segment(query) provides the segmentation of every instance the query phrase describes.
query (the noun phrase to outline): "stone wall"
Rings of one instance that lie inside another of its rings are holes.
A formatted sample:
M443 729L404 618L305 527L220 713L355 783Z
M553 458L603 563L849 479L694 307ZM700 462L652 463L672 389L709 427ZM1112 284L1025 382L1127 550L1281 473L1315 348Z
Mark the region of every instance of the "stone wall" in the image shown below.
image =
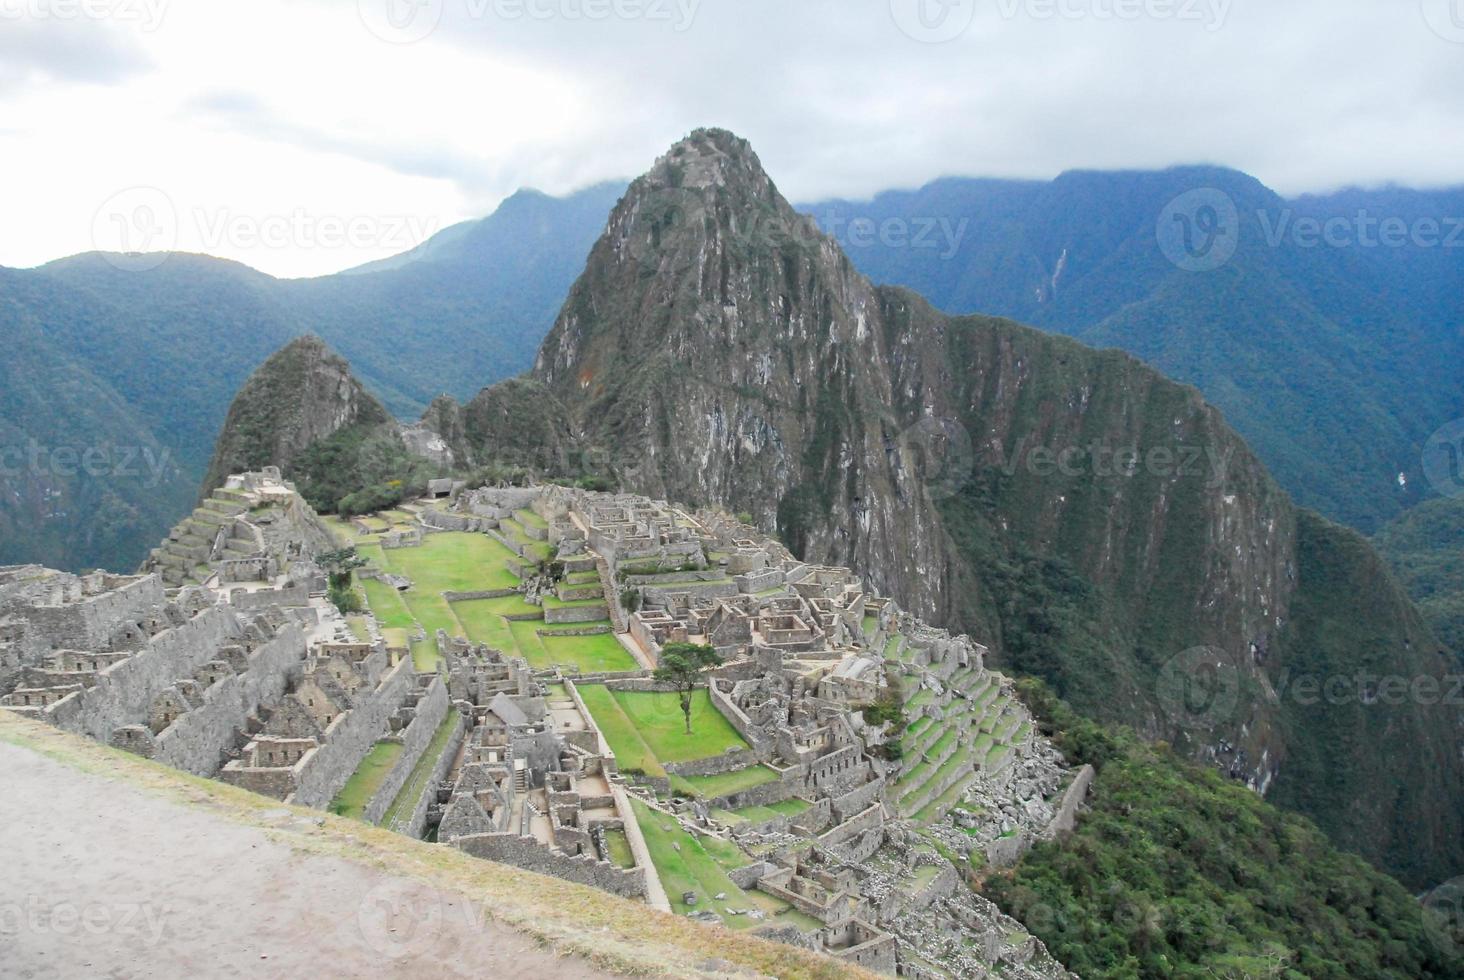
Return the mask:
M273 706L284 696L307 651L304 634L293 624L284 627L276 637L250 654L247 671L223 677L203 691L203 703L184 714L157 736L154 759L198 775L214 776L224 761L226 750L232 746L237 732L245 729L248 718L262 705Z
M757 572L734 576L734 581L739 591L749 593L757 593L772 589L782 584L784 579L784 573L780 570L771 568Z
M559 851L543 846L534 837L521 837L515 834L478 834L454 838L452 845L473 856L511 865L523 869L598 888L626 898L640 898L646 895L645 871L641 868L621 869L610 863L585 855L568 856Z
M704 759L672 763L664 763L663 767L668 774L683 776L700 776L717 775L742 769L758 764L762 760L756 751L748 749L726 751L719 755Z
M484 518L453 512L447 512L429 508L422 510L418 515L419 522L429 528L443 531L466 532L479 532L484 530L487 523Z
M1028 834L1024 832L1017 832L1007 836L998 838L988 843L985 849L988 865L995 869L1004 869L1015 865L1030 847L1032 842Z
M540 629L535 632L540 636L579 637L594 635L603 635L613 633L613 627L601 624L603 625L557 628L553 630Z
M133 724L147 724L154 699L182 678L191 677L198 667L216 658L219 648L240 635L240 628L234 615L222 607L214 607L204 611L184 625L161 632L149 640L146 647L125 660L107 667L98 673L96 686L66 697L48 709L45 717L60 728L83 734L106 743L117 728Z
M1054 817L1045 832L1046 836L1070 832L1074 829L1075 825L1077 809L1084 801L1095 775L1092 765L1085 765L1079 771L1073 782L1065 793Z
M360 697L355 706L334 721L327 730L325 743L309 754L300 764L296 789L290 802L300 805L321 808L326 808L349 779L372 746L388 729L387 720L402 705L415 682L412 660L408 658L400 662L382 681L375 690Z
M882 807L876 804L820 835L818 839L821 846L832 847L842 843L869 830L881 827L884 821Z
M298 584L282 589L267 589L251 591L241 589L231 590L228 602L237 609L247 611L273 606L296 607L309 605L309 590L306 584Z
M370 823L379 824L398 794L406 784L451 707L446 685L440 675L433 678L426 693L418 702L413 719L399 735L404 750L391 771L366 806L363 816Z
M908 814L917 813L933 800L938 798L957 783L972 776L974 771L970 766L957 766L939 781L931 780L917 797L901 802L901 810Z
M462 592L445 591L441 594L448 602L467 601L508 597L519 594L519 590L515 588L505 588L478 591Z
M670 596L688 594L698 598L708 599L733 597L739 594L737 585L732 582L711 583L695 582L686 582L655 586L643 586L644 602L648 605L658 606L670 604Z
M40 605L22 609L22 615L33 624L33 629L46 636L52 649L102 650L107 648L110 639L122 626L146 620L165 604L166 600L161 579L156 575L147 575L133 581L121 584L109 591L53 606Z
M835 819L840 822L846 820L882 800L885 784L883 778L878 778L862 786L831 800L831 807Z
M547 625L581 623L609 619L609 612L606 603L602 602L596 604L584 606L544 607L544 620Z
M708 686L709 700L735 729L750 743L755 746L767 741L766 736L734 702L713 683Z
M435 800L438 786L446 779L468 729L468 722L461 713L454 712L457 720L453 734L449 738L443 752L435 764L432 773L422 794L416 802L412 811L403 820L401 816L386 828L420 840L425 830L430 807Z

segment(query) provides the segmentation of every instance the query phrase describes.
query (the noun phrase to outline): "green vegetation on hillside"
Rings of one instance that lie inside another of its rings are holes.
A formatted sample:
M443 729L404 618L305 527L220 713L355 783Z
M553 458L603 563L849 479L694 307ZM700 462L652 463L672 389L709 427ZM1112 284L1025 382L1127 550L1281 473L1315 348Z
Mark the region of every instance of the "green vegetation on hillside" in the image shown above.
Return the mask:
M1300 980L1353 980L1360 977L1412 980L1460 977L1464 964L1425 922L1421 905L1398 882L1335 848L1312 822L1269 805L1246 788L1174 755L1166 746L1146 744L1126 728L1103 727L1076 714L1036 680L1019 682L1021 696L1056 733L1056 743L1074 763L1092 763L1099 772L1075 833L1064 841L1038 844L1012 872L988 875L982 891L1028 927L1063 964L1086 978L1244 978L1264 976Z
M1414 507L1380 530L1373 539L1373 543L1412 598L1440 641L1464 663L1464 497L1433 499Z

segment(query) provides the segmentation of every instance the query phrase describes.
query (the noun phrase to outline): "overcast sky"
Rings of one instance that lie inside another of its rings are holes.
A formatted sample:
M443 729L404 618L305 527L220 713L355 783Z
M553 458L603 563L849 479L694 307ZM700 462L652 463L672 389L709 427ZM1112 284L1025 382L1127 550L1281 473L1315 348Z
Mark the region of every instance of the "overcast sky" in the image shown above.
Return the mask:
M1464 0L0 0L0 264L25 267L88 249L176 247L234 258L278 276L316 275L400 251L455 221L483 215L522 185L555 193L641 172L672 142L699 125L723 125L750 139L785 194L796 201L916 186L941 175L1049 177L1069 168L1157 167L1188 162L1222 163L1250 172L1283 194L1392 181L1421 187L1464 183Z

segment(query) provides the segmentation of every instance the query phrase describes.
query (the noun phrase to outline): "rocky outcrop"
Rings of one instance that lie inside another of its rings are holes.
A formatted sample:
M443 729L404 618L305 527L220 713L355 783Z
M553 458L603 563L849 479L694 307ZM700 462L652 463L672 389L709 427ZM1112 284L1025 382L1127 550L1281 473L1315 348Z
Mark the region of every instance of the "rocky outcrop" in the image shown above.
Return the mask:
M257 470L270 465L285 469L312 444L354 426L365 429L396 425L382 405L353 375L349 364L316 336L304 336L293 341L267 359L248 379L231 405L202 488L204 498L223 483L229 474Z
M1447 666L1406 600L1360 545L1292 505L1243 442L1193 389L1170 382L1138 361L989 317L948 317L907 291L873 286L833 243L787 205L746 143L724 131L699 131L673 148L620 200L540 353L531 379L488 389L466 407L435 405L436 425L460 459L529 452L546 430L633 491L748 513L806 560L854 566L874 588L934 622L985 637L1008 664L1046 677L1082 710L1167 738L1319 820L1339 842L1418 883L1464 867L1464 765L1457 747L1458 705L1380 704L1362 689L1348 706L1299 704L1286 679L1366 662L1375 673L1438 678ZM522 434L511 410L531 396L536 422ZM1185 694L1209 683L1214 696L1200 704Z

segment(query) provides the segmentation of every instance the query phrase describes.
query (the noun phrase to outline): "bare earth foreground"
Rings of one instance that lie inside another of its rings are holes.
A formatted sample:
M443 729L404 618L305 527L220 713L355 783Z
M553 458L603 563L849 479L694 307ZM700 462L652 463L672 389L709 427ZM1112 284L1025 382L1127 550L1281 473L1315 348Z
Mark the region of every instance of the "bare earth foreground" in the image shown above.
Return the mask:
M25 978L59 976L403 976L581 978L623 973L683 976L835 976L833 961L666 916L596 891L475 859L324 814L292 807L170 770L0 711L0 976Z

